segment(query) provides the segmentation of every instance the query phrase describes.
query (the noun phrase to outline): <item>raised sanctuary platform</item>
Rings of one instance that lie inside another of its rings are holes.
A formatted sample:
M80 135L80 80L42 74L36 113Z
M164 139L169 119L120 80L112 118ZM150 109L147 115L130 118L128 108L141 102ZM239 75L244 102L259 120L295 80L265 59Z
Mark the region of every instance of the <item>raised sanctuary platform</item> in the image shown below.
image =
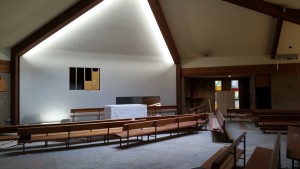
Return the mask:
M112 119L129 118L134 118L132 119L139 117L146 117L147 115L147 105L143 104L122 104L118 105L105 105L104 108L104 118L107 119Z

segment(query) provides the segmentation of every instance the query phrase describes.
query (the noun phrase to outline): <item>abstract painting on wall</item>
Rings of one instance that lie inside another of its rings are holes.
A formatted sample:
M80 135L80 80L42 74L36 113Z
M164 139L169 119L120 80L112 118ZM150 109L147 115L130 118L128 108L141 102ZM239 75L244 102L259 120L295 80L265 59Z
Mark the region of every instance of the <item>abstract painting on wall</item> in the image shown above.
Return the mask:
M100 68L90 68L74 67L70 67L69 73L70 77L69 82L70 86L70 90L100 90Z

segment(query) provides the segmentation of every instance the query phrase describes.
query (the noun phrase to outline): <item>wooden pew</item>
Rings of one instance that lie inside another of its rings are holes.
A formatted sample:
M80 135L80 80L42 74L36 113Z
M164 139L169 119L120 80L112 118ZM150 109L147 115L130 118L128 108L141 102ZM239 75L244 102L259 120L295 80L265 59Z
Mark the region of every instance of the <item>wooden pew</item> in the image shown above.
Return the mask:
M259 122L261 122L260 116L263 115L275 116L276 115L300 115L300 110L281 110L265 109L257 109L252 111L253 117L254 115L255 126L259 126Z
M266 148L260 147L256 147L250 158L247 163L245 167L245 169L269 169L274 169L281 168L281 161L280 154L281 150L280 141L281 137L280 133L278 133L275 141L273 149Z
M69 138L68 137L69 141L68 147L70 144L70 139L79 138L87 138L87 141L91 142L92 141L92 137L97 136L106 136L108 133L108 123L104 122L105 123L90 123L73 125L69 125L69 132L68 130ZM105 138L104 141L105 143Z
M260 115L259 118L260 119L259 126L263 133L268 133L280 131L283 132L287 132L288 126L296 126L300 127L300 115Z
M201 106L197 106L189 109L189 113L191 114L195 114L206 113L206 105L199 105Z
M137 122L131 120L117 121L113 120L113 121L100 122L96 123L86 123L68 124L52 126L27 127L19 128L17 130L19 138L18 141L19 143L23 144L23 152L25 152L25 143L40 142L44 141L46 147L48 142L48 141L65 140L66 142L66 147L70 147L70 140L76 138L87 138L88 141L92 141L91 137L98 136L104 136L104 143L107 139L109 142L109 135L118 133L122 132L122 128L126 123Z
M296 127L290 126L288 127L287 142L286 147L287 145L286 152L286 156L287 158L292 160L292 169L296 168L295 167L295 163L294 162L298 160L299 162L300 160L300 148L299 144L300 136L300 127Z
M139 136L143 136L148 135L148 141L150 135L155 133L155 121L145 121L141 122L125 124L123 128L123 132L115 134L119 137L120 141L120 148L122 145L122 138L126 138L127 140L127 148L129 145L129 138L134 136L138 137Z
M231 144L229 146L225 146L220 149L207 160L200 168L203 169L229 169L236 168L236 164L238 160L242 157L243 161L244 160L243 164L245 167L246 151L246 132L244 132ZM240 148L238 148L241 142L242 143L243 143L242 149ZM242 156L243 154L243 158Z
M179 133L179 129L187 128L192 127L196 127L199 125L198 116L180 116L182 117L170 118L145 121L135 123L131 123L125 124L122 132L116 134L120 139L120 148L122 145L122 139L125 138L127 139L127 148L129 145L129 138L134 136L138 137L139 136L143 136L147 135L149 141L149 136L151 135L155 135L155 142L157 138L157 134L163 132L169 132L176 131L178 135Z
M122 121L129 121L132 119L108 119L104 120L94 120L88 121L72 122L62 123L46 124L42 124L26 125L22 125L4 126L0 126L0 141L18 140L19 138L19 136L17 134L18 128L22 128L37 127L55 126L68 125L82 124L89 123L100 123L105 122Z
M174 118L180 117L191 116L191 115L199 117L199 124L205 124L205 127L208 122L208 114L206 113L202 113L204 114L186 114L176 115L160 116L152 116L144 117L134 118L137 120L157 120L161 119Z
M99 120L104 116L103 112L104 114L104 108L79 108L77 109L71 109L71 112L70 117L71 117L73 122L74 122L76 117L97 117L98 121Z
M160 106L148 106L147 109L148 116L158 116L156 115L164 116L162 115L166 114L174 113L174 115L180 114L180 110L181 106L179 105L162 105Z
M104 144L106 141L106 139L109 143L109 136L112 135L122 132L123 126L127 124L128 123L143 121L144 120L129 120L125 121L111 121L100 123L87 123L83 124L69 125L69 139L79 138L83 138L85 137L88 139L86 140L92 142L92 137L99 136L104 136Z
M4 127L0 127L0 141L7 141L14 140L18 140L19 136L17 134L17 127L15 126L2 126Z
M217 141L217 137L220 142L232 142L232 140L229 136L226 130L226 120L223 116L221 112L217 109L215 115L213 114L209 114L209 125L213 135L213 140L214 142Z
M227 109L227 113L229 118L229 122L233 121L231 120L233 119L237 119L237 117L239 121L243 120L244 121L254 121L253 114L252 116L253 109Z
M45 146L48 146L48 141L53 141L62 140L66 142L66 147L68 147L68 142L69 136L68 134L69 130L69 126L47 126L43 127L39 127L19 128L18 130L18 134L20 137L18 141L18 143L23 144L23 152L25 152L25 144L28 143L37 142L41 142L41 141L45 142Z
M173 115L159 116L154 116L140 117L134 119L139 120L143 120L141 119L148 120L157 120L161 119L174 118L184 116L188 116L191 114L183 114L179 115Z

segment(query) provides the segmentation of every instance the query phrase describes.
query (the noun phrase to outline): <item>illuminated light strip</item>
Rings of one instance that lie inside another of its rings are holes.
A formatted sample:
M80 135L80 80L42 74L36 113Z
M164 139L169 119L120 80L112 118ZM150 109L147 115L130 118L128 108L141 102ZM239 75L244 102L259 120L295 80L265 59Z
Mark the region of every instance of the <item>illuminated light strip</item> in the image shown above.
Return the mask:
M84 21L89 18L94 16L99 10L103 10L99 8L105 8L106 5L107 7L108 1L103 1L94 7L77 18L62 28L34 47L23 55L24 56L34 55L35 54L43 49L46 49L47 46L55 42L59 38L65 34L67 34L69 30L77 26L78 26Z
M43 49L46 49L48 45L49 45L56 42L59 38L65 34L67 34L69 30L73 28L82 24L82 22L89 18L94 16L99 10L103 10L107 5L118 1L114 1L110 0L112 1L104 1L91 9L58 31L40 43L30 50L23 55L26 56L31 56L35 54ZM151 32L157 41L159 45L161 52L165 58L166 63L170 64L174 64L173 58L172 57L163 37L158 25L147 0L139 0L135 2L138 2L146 18L147 18L148 24L147 26L151 27L152 32Z
M147 25L152 28L153 32L153 37L154 35L156 40L157 38L158 43L167 63L172 64L174 64L174 61L166 44L162 34L157 23L155 18L153 14L149 4L147 0L138 0L138 3L139 1L141 7L145 14L149 24Z

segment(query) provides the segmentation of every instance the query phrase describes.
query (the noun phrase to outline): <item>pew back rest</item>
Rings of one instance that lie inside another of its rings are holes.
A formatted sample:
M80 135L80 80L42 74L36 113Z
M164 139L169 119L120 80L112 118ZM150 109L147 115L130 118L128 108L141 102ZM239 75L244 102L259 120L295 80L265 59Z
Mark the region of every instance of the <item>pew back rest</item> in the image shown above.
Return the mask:
M166 125L178 123L178 118L170 118L166 119L161 119L156 121L156 127L158 127Z
M260 121L260 116L263 115L300 115L300 110L281 110L265 109L257 109L252 111L252 115L254 116L254 120L257 122L258 121Z
M134 118L137 120L142 120L140 119L149 120L157 120L161 119L174 118L179 117L179 115L167 115L165 116L154 116L142 117ZM180 116L182 116L181 114Z
M184 117L179 117L178 120L179 124L180 122L191 121L197 121L198 119L198 117L196 116L188 116Z
M82 113L97 112L103 112L104 110L104 108L81 108L77 109L71 109L71 113Z
M199 105L201 106L197 106L189 109L189 113L192 114L197 114L204 113L206 110L206 105Z
M217 109L216 112L216 117L221 128L224 129L225 129L225 121L226 121L221 112L219 112L221 111Z
M108 128L108 124L106 123L85 123L87 124L82 124L70 125L69 127L69 131L71 132L84 130L88 130L103 129Z
M156 115L157 113L162 115L164 113L175 113L176 116L180 111L181 106L179 105L162 105L160 106L148 106L147 108L148 114L153 115L153 114Z
M124 124L124 129L122 130L128 130L139 129L153 127L155 126L155 121L143 121L141 122L136 122L132 123Z
M65 125L63 126L53 126L37 127L20 128L18 128L18 135L27 134L48 134L52 133L67 132L69 131L69 126Z
M164 105L160 106L155 106L155 109L158 110L174 111L179 111L180 106L178 105Z
M259 115L259 118L262 122L267 121L300 121L300 115L292 115L286 114L288 115Z
M273 151L270 163L270 165L269 169L277 169L278 165L278 161L280 166L280 153L281 139L281 135L282 134L278 133L276 138Z
M75 117L89 117L93 116L98 118L99 120L101 116L104 116L103 111L104 113L104 108L79 108L77 109L71 109L71 113L70 117L72 117L72 121L76 120L75 119Z
M246 132L243 132L227 149L214 160L212 165L212 169L220 169L220 165L221 167L225 161L228 157L229 156L235 153L236 153L236 151L240 143L243 142L244 144L244 149L245 147L245 142L246 136ZM238 159L234 159L234 161L233 165L235 165ZM235 158L237 157L233 155L233 158ZM243 150L243 153L245 153L245 150Z
M2 126L4 127L0 127L0 133L17 133L18 126Z
M115 128L122 127L126 124L129 123L133 123L133 121L132 120L128 120L126 121L118 121L110 122L106 122L108 126L108 128Z

